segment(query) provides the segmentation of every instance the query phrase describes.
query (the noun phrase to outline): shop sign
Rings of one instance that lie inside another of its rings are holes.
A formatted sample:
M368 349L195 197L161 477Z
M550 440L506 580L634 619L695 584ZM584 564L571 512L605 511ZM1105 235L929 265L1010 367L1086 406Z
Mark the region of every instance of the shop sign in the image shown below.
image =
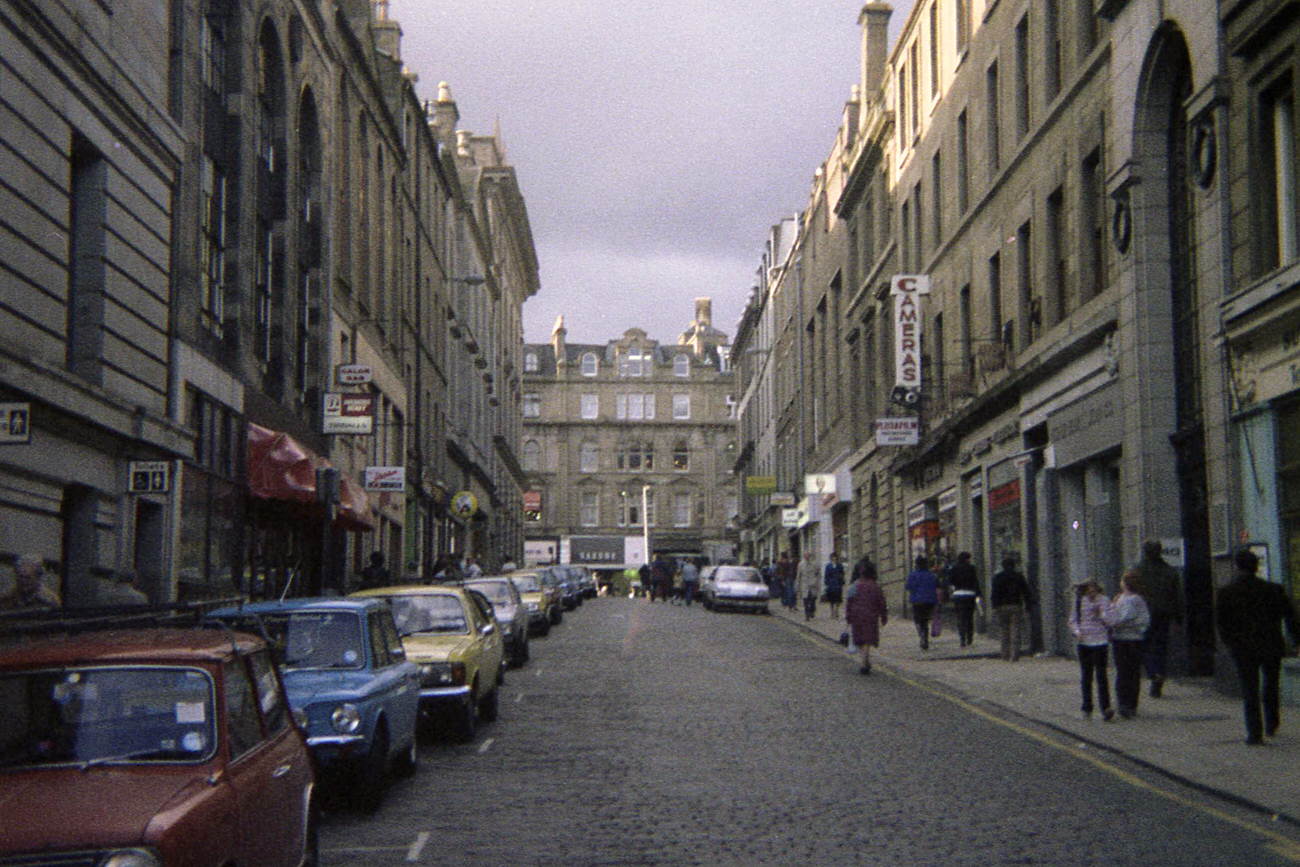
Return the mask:
M1049 416L1048 429L1058 467L1070 466L1097 454L1120 443L1122 435L1122 397L1118 388L1108 384Z
M894 398L897 402L910 406L918 404L921 389L922 321L920 298L930 292L930 275L893 275L891 282L891 294L894 300L895 392L898 396Z
M762 476L750 475L745 477L745 490L747 494L758 495L773 494L776 490L776 476Z
M5 402L0 404L0 444L26 444L30 442L30 403Z
M461 490L457 492L452 496L449 507L451 514L463 520L471 519L478 511L479 504L476 496L470 491Z
M624 536L571 536L568 541L569 563L602 566L614 566L624 563Z
M390 492L401 493L405 491L405 484L406 466L369 466L364 469L363 480L363 486L365 491Z
M807 513L803 509L796 507L782 508L782 524L783 528L792 529L802 527Z
M770 495L769 503L773 506L790 507L796 505L797 499L793 492L775 492Z
M875 421L875 438L877 446L913 446L919 443L920 418L915 416L907 417L880 418Z
M535 540L524 540L524 560L527 565L548 565L556 562L556 542L552 539L539 539Z
M811 496L822 496L836 493L836 478L834 474L806 474L804 485L805 493Z
M942 513L948 511L957 509L957 488L954 486L942 492L938 496L938 511Z
M336 367L336 382L341 385L357 385L370 383L373 378L373 369L369 364L341 364Z
M1021 495L1019 478L990 490L989 499L989 509L995 510L1007 507L1018 503Z
M540 511L542 507L542 493L539 491L527 491L523 493L523 507L525 511Z
M375 398L375 394L351 394L334 392L325 394L323 400L323 422L322 433L327 434L354 434L373 435Z
M909 528L926 521L935 520L936 516L933 500L925 500L914 505L907 510L907 521Z
M130 461L129 466L129 493L136 494L159 494L168 493L170 486L170 463L166 461Z

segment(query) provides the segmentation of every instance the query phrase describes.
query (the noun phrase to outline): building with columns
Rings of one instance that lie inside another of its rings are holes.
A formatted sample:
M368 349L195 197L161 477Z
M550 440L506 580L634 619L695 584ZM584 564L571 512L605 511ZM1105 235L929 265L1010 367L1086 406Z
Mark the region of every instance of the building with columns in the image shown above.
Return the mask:
M522 459L527 485L524 492L525 530L530 562L581 562L594 567L638 566L646 561L646 540L651 551L718 561L735 556L737 488L732 468L736 455L734 378L728 363L728 337L712 325L710 299L697 299L694 319L675 344L661 343L635 327L605 344L569 344L562 316L557 321L549 343L523 345Z

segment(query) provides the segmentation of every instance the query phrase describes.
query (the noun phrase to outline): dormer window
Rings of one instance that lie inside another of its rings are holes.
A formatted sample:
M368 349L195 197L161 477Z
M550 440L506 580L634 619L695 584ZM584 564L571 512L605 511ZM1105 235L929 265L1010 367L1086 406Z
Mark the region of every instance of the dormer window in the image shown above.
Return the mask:
M678 354L674 359L674 375L677 377L689 377L690 373L690 360L688 356L684 354Z
M597 355L593 352L586 352L581 357L581 375L589 377L595 377L598 373L598 360Z
M539 359L537 353L533 352L527 352L524 357L524 373L534 373L539 371Z
M620 361L619 374L625 377L641 377L650 375L652 369L651 354L640 347L630 347Z

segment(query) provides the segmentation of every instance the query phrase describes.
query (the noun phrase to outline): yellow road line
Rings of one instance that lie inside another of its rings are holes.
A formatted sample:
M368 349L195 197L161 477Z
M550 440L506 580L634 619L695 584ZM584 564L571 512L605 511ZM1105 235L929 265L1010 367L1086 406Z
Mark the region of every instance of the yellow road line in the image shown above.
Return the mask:
M886 666L882 671L906 684L952 703L970 713L1081 760L1111 775L1132 786L1161 796L1181 806L1194 809L1237 827L1263 837L1270 842L1267 848L1275 854L1300 863L1300 843L1285 835L1272 831L1215 807L1201 803L1164 788L1159 787L1100 758L1092 752L1065 744L1056 739L984 710L959 696L903 674L891 666ZM813 645L825 650L825 636L813 636L803 629L798 629L798 633ZM798 628L793 624L786 624L792 628Z

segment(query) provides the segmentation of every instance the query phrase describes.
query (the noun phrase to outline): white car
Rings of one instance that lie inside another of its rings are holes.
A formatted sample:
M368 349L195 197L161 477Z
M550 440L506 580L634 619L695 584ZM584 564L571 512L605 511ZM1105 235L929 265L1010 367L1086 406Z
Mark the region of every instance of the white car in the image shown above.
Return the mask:
M706 568L702 574L700 590L704 606L711 610L733 608L767 614L769 594L768 588L757 568L735 565L721 565Z

